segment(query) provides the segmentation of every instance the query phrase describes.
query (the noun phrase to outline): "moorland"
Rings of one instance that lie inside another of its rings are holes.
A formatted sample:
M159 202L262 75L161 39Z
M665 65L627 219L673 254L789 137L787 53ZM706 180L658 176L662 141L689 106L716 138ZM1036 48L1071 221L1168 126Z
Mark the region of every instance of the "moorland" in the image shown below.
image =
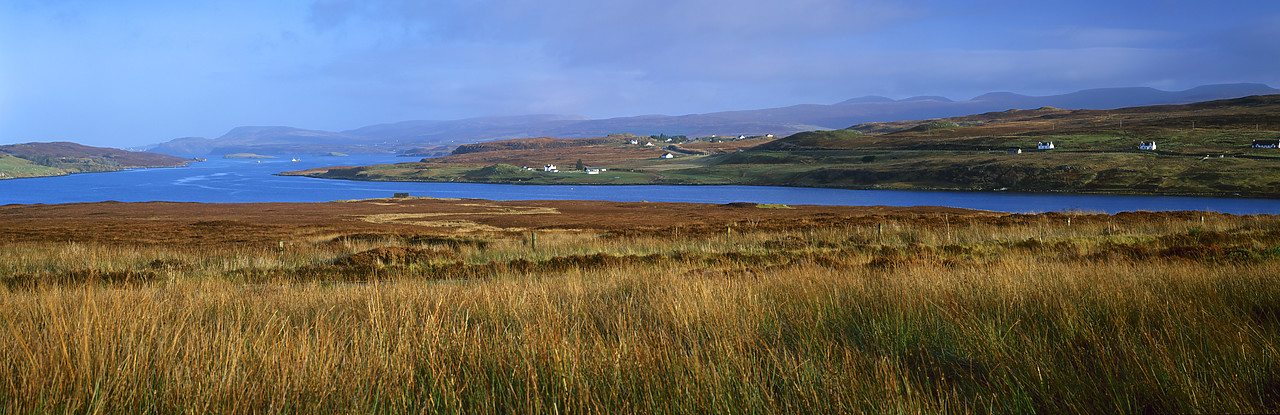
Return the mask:
M556 201L510 202L398 198L307 204L106 203L0 206L0 371L0 404L6 412L167 413L171 412L550 413L859 413L1076 412L1097 413L1256 413L1280 411L1280 218L1195 212L1007 214L963 209Z
M283 173L323 178L389 181L443 181L530 184L723 184L883 189L1051 192L1246 197L1280 197L1280 148L1252 148L1253 141L1280 141L1280 94L1179 105L1144 106L1109 110L1071 110L1048 107L1031 110L1012 110L939 119L858 124L845 129L803 132L777 139L765 136L734 137L636 136L621 134L589 139L532 138L463 145L448 156L390 165L333 167ZM575 169L580 166L606 169L598 175ZM1140 142L1157 142L1156 150L1139 150ZM561 171L553 173L538 170L551 163ZM1053 142L1055 149L1038 149L1038 143Z

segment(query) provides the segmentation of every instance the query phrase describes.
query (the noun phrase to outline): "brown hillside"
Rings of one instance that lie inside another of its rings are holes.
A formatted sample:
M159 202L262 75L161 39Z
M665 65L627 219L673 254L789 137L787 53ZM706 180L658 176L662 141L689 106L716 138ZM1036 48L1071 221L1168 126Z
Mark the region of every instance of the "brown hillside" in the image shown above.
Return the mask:
M52 142L50 143L26 143L0 146L0 153L6 153L14 156L31 159L42 157L57 159L90 159L101 158L119 165L124 168L151 167L175 167L187 165L191 160L179 157L156 153L136 152L110 148L94 147L68 142Z
M610 136L604 137L573 139L560 139L548 137L529 138L494 141L462 145L455 149L453 155L459 155L473 153L512 150L520 150L574 147L600 145L614 145L627 143L633 137L627 136Z

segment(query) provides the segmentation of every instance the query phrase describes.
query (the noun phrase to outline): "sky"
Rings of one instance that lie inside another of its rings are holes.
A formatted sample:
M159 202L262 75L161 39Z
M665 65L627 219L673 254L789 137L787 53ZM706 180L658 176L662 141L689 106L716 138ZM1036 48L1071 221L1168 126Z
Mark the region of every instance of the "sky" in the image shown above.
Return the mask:
M867 95L901 98L934 94L961 101L988 92L1005 91L1031 95L1051 95L1092 88L1143 86L1173 91L1207 84L1251 82L1280 87L1280 1L1084 0L1069 1L815 0L170 0L0 0L0 144L39 141L72 141L96 146L130 147L190 136L217 137L237 126L278 125L332 131L406 120L446 120L501 115L562 114L601 118L655 114L676 115L836 102Z

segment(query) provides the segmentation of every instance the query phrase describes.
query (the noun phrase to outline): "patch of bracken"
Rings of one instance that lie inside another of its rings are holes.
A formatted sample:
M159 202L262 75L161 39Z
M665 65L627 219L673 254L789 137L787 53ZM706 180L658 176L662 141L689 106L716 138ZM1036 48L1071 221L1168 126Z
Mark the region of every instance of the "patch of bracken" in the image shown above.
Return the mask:
M1237 238L1222 232L1210 230L1203 230L1196 228L1189 228L1187 232L1167 235L1161 237L1160 240L1168 245L1211 245L1227 243Z
M412 235L403 238L405 243L416 245L433 245L444 246L454 250L464 247L473 247L482 250L486 249L490 245L490 241L484 239L468 237L440 236L430 235Z
M1223 257L1226 251L1224 248L1214 245L1190 245L1186 246L1175 246L1158 251L1158 255L1164 258L1179 259L1183 259L1195 261L1213 261Z
M189 227L207 230L225 231L248 230L260 228L270 228L275 226L255 224L243 221L229 220L212 220L210 221L201 221L190 223Z
M118 285L143 284L157 279L157 273L150 270L139 270L105 271L89 269L56 273L30 273L11 275L0 280L5 285L12 289L22 289L43 286L73 285L82 284L99 284Z
M751 267L749 268L715 269L709 268L694 268L683 273L683 276L689 278L716 279L738 279L747 278L751 279L758 278L760 273L765 271L757 267Z
M478 238L431 235L405 235L385 233L356 233L343 235L329 240L328 244L340 244L352 242L397 242L409 245L428 245L441 246L456 250L463 247L472 247L483 250L490 246L490 241Z
M880 256L875 258L874 258L865 265L867 268L888 270L910 265L915 262L909 259L893 256Z
M838 270L846 270L852 268L846 263L838 259L825 256L814 256L816 257L798 259L792 262L792 264L813 264L824 268L828 268Z
M767 241L762 244L764 248L772 250L799 250L807 248L810 244L806 241L800 238L793 236L788 236L786 237Z
M426 262L436 259L456 259L457 255L450 251L440 250L427 250L416 248L394 247L380 247L351 255L337 260L334 264L339 266L356 267L378 267L392 265L406 265Z
M146 268L152 270L188 271L193 269L192 265L184 261L175 259L156 259L147 263Z
M1153 258L1157 253L1148 245L1138 243L1130 244L1108 242L1098 247L1092 252L1084 257L1093 260L1127 259L1134 260L1144 260Z

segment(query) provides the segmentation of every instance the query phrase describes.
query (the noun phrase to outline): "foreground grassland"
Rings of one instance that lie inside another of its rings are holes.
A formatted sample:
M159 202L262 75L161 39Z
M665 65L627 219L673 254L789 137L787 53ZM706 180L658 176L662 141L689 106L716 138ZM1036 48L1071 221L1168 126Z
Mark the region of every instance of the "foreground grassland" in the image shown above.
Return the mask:
M388 228L386 222L413 217L403 209L339 226L271 227L260 222L203 221L196 217L134 237L68 241L14 209L3 213L11 230L0 244L0 353L3 357L0 403L6 412L219 413L293 412L840 413L1086 412L1090 413L1277 412L1280 403L1280 217L1182 213L997 215L978 212L809 215L805 207L739 205L735 221L665 226L609 225L444 229L440 223ZM213 229L240 234L174 246L190 229ZM673 216L694 206L630 204ZM513 217L552 216L555 211L509 206ZM480 215L456 212L480 224ZM108 220L85 226L117 227Z

